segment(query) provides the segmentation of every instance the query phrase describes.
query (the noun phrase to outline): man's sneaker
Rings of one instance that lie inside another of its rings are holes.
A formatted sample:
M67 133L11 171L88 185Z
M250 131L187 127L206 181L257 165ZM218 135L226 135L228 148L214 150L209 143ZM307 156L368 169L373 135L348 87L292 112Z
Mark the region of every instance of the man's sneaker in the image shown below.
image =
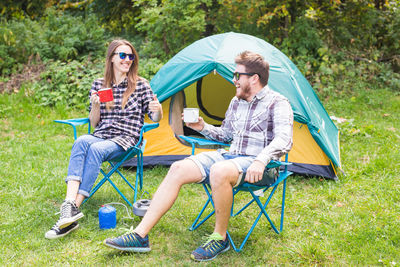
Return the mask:
M124 251L137 252L148 252L151 250L149 244L149 239L147 234L144 238L140 237L137 233L131 232L115 238L109 238L104 241L105 245L116 249Z
M66 235L79 227L79 224L77 222L73 222L73 223L66 227L61 229L57 226L57 222L48 232L45 233L45 237L48 239L53 239L62 237Z
M65 200L62 204L60 208L60 218L57 224L60 229L67 227L71 224L84 216L84 215L79 209L76 205L74 201L69 201Z
M201 246L196 249L196 250L192 252L191 257L193 260L200 261L206 261L214 259L217 256L221 253L228 251L230 248L230 244L228 239L224 240L223 240L222 236L218 233L214 233L209 236L207 241Z

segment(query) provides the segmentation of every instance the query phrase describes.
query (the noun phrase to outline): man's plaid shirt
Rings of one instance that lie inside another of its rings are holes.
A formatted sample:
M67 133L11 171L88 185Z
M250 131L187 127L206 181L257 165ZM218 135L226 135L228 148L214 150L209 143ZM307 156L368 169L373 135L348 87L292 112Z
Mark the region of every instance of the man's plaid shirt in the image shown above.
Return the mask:
M216 127L206 123L201 133L209 139L215 140L231 144L229 151L230 154L251 156L267 165L271 159L278 160L280 157L289 152L292 146L293 126L293 112L289 102L285 97L278 93L271 90L266 85L262 90L258 92L250 102L234 97L231 101L221 127Z
M93 135L100 138L110 140L118 144L126 150L137 143L140 136L140 132L144 122L144 118L146 113L152 116L151 112L149 113L149 104L153 99L153 93L147 80L140 77L137 81L134 93L130 96L124 109L122 109L122 98L128 84L126 79L118 85L112 84L114 100L114 107L107 111L105 103L100 103L100 120L95 129ZM102 89L103 78L94 80L90 93Z

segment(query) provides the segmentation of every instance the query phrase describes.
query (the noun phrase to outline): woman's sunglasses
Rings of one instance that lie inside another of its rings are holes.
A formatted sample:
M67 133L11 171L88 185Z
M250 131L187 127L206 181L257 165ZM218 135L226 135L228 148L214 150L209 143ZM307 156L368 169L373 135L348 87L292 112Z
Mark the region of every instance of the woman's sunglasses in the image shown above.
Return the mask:
M129 60L133 61L135 59L135 55L133 54L128 54L124 52L116 52L112 54L115 54L113 55L118 54L120 58L121 59L125 59L128 55Z

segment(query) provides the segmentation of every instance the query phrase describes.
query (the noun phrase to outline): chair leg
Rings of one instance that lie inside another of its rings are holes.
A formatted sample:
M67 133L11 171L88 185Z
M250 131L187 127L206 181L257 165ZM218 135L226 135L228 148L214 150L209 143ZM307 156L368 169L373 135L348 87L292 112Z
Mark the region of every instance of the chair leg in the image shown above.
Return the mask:
M259 199L259 197L254 194L254 193L250 191L250 192L261 210L256 220L257 223L262 214L266 217L274 231L278 234L280 234L280 231L278 231L265 209L269 202L272 196L275 191L276 187L274 187L274 188L264 205L263 205Z
M134 203L136 202L137 198L138 185L138 181L139 179L141 184L142 182L142 178L141 174L138 169L138 168L137 166L136 175L135 181L134 196ZM142 188L141 185L140 188Z
M211 195L207 186L208 185L203 184L204 189L207 194L208 199L193 223L190 227L189 230L191 231L195 230L200 226L206 221L215 213L214 204L212 200L212 195ZM205 210L209 204L210 203L211 203L213 207L213 211L206 216L200 223L197 223Z
M115 171L130 187L131 187L134 192L134 202L132 203L136 202L137 194L137 188L138 176L136 179L135 187L130 183L118 169L121 164L120 163L115 165L111 162L109 162L109 163L112 168L107 174L101 169L100 170L104 177L101 180L91 191L89 195L82 203L83 204L107 181L111 184L121 197L125 200L128 205L132 207L133 205L128 199L119 189L113 182L110 178Z
M233 248L236 252L240 252L243 248L259 221L263 214L266 219L267 219L274 231L279 235L282 231L283 227L284 209L285 203L286 183L286 179L284 179L283 184L282 200L282 204L280 218L280 229L278 230L274 223L269 216L266 209L276 190L279 184L279 183L272 187L271 191L269 195L264 204L260 201L259 196L255 195L252 190L247 191L252 195L252 199L243 207L239 211L232 215L233 208L234 202L232 204L231 215L232 217L238 215L254 202L256 202L260 210L257 217L241 243L239 247L236 246L228 230L227 232L227 236ZM207 220L215 213L215 209L202 220L203 221L198 222L203 213L207 207L211 203L214 208L211 192L210 194L209 186L202 184L207 194L208 198L205 204L189 229L192 231L196 229L200 226ZM241 190L234 190L233 194L235 195ZM263 191L265 191L270 188L267 188Z
M135 184L134 197L134 201L135 203L137 199L138 183L139 182L140 191L141 189L142 191L143 183L143 163L142 165L143 160L142 159L143 156L140 152L137 156L138 160L137 161L136 175Z
M138 157L141 160L138 160L138 162L137 171L139 168L139 180L140 190L142 190L143 184L143 172L144 174L143 167L143 154L139 154ZM137 183L136 181L136 185L137 187ZM138 170L137 173L138 175ZM135 200L136 202L136 199Z
M112 181L113 180L109 179L108 180L110 183L119 194L127 203L130 207L133 207L133 205L125 196L119 189Z
M231 216L233 217L238 215L243 211L255 201L253 198L252 200L251 200L244 206L238 211L235 213L231 212ZM237 190L234 192L234 196L239 192L241 191ZM233 210L233 204L232 206L232 212Z
M280 227L280 231L281 233L283 229L284 215L285 202L286 186L287 180L285 178L283 186L282 199L281 214Z
M263 215L266 217L274 231L279 234L280 233L276 228L265 209L269 202L273 194L273 192L271 192L270 196L267 200L265 204L263 206L259 198L259 197L255 195L251 190L250 192L253 197L253 199L258 205L261 210L258 215L245 237L238 248L235 244L235 243L232 238L228 231L227 230L227 235L233 248L236 252L240 252L243 248L252 233L253 232L261 217ZM246 206L246 208L249 204L249 202ZM240 212L244 209L242 208Z
M278 230L266 211L266 208L275 192L278 185L274 186L264 204L262 204L258 196L255 195L253 191L249 191L253 198L250 202L245 205L241 210L234 215L236 215L240 213L252 203L256 202L260 209L260 211L256 219L246 235L246 236L238 248L236 246L231 236L227 230L227 235L233 248L236 252L240 252L243 248L254 229L258 223L262 215L267 219L274 231L278 234L282 233L283 228L284 214L285 198L286 188L286 184L287 180L286 179L283 181L282 204L280 218L280 228L278 232Z
M105 172L101 169L100 170L100 171L103 175L103 177L100 182L96 184L96 185L90 192L88 197L84 199L85 200L81 203L83 204L91 198L96 191L97 193L97 191L108 179L108 178Z
M139 181L140 185L140 189L142 189L143 171L143 167L141 163L140 162L140 155L138 155L138 162L136 170L136 174L135 185L133 186L123 174L117 169L115 170L119 175L134 192L133 204L134 203L135 203L137 199L138 183ZM115 165L111 162L109 160L109 164L114 168L115 168ZM117 190L123 198L125 198L119 190ZM132 202L127 201L130 203ZM132 204L129 205L132 206Z

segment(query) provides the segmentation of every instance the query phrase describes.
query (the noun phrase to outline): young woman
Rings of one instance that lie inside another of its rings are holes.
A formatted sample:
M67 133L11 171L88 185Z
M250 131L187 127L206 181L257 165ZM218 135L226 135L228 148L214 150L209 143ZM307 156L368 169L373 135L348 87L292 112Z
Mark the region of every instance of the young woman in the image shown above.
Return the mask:
M144 117L147 112L150 118L157 123L162 117L162 108L157 98L153 93L147 80L138 76L138 55L132 44L125 40L113 40L108 47L104 77L93 82L90 94L90 110L89 117L91 126L94 130L93 134L80 136L73 144L66 180L67 186L66 198L60 209L60 218L51 229L45 234L45 238L52 239L61 237L78 228L77 220L84 216L79 207L83 201L87 197L99 173L102 162L119 156L129 148L137 143L144 121ZM97 91L103 88L112 88L114 101L101 103Z

